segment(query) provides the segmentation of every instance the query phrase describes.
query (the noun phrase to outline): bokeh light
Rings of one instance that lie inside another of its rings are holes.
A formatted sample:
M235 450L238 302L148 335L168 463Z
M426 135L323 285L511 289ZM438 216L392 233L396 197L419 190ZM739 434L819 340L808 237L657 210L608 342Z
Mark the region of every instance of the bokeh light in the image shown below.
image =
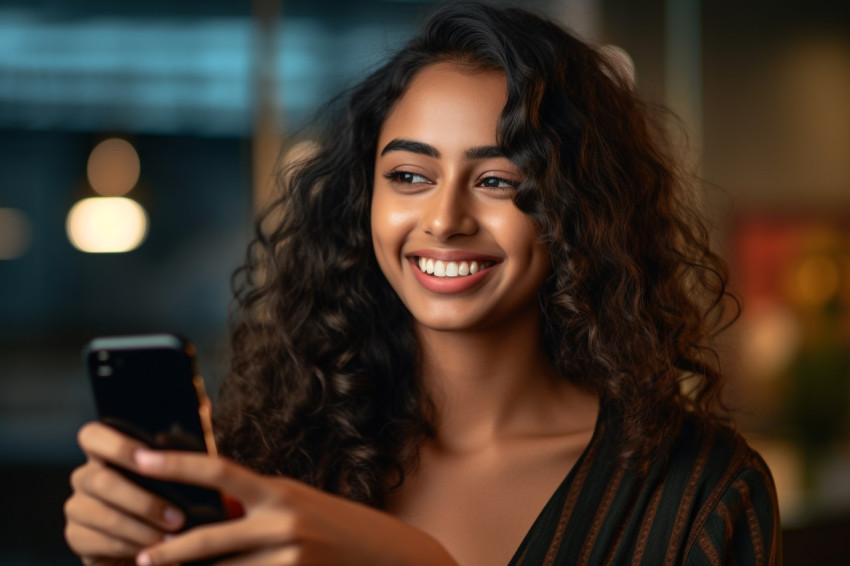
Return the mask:
M753 305L749 316L742 320L741 347L746 374L754 378L769 379L778 377L788 366L799 352L802 339L802 328L794 312L778 303L773 304Z
M122 197L94 197L81 200L73 206L68 215L66 224L67 234L72 244L81 251L91 253L118 253L131 251L139 246L147 236L148 224L147 215L143 207L133 200Z
M840 277L839 267L832 258L821 255L816 255L806 259L800 266L797 272L796 277L800 299L806 304L815 307L819 307L835 296L839 289Z
M0 208L0 260L9 260L19 258L25 254L29 248L30 244L32 231L30 222L27 216L22 212L16 209L8 208Z
M139 179L140 171L140 160L134 147L124 139L116 138L110 138L99 143L92 151L89 157L87 168L88 178L92 188L101 195L113 197L125 195L133 188Z

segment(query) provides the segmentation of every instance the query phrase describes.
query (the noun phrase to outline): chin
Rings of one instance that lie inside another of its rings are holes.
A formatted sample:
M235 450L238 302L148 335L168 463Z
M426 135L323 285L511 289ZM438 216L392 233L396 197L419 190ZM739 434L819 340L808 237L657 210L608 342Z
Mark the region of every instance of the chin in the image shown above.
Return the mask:
M420 309L409 309L414 319L414 324L423 328L435 331L447 332L454 331L465 331L472 330L480 326L482 321L480 317L463 314L451 309L439 309L438 312L424 312Z
M449 332L466 333L486 330L491 329L497 325L490 317L477 313L455 313L425 314L412 312L414 320L414 324L422 328L437 332Z

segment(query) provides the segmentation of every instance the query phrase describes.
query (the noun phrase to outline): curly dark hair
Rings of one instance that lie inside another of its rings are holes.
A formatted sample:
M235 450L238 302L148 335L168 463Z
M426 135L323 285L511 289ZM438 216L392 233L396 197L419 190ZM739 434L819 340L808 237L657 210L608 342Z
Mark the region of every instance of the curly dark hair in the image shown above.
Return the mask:
M553 271L540 293L545 352L560 375L598 393L604 414L621 432L621 461L644 470L659 447L677 430L687 410L710 419L722 385L718 358L709 341L722 322L727 276L724 263L709 247L709 235L690 198L691 188L674 164L650 111L638 100L628 79L601 53L554 24L523 10L466 3L447 6L435 12L420 34L330 110L325 135L314 154L284 168L279 175L280 196L260 219L244 265L234 276L236 303L232 325L232 367L219 395L216 422L221 452L261 472L292 476L313 485L380 508L413 467L422 441L433 434L431 405L418 380L419 353L410 315L381 273L372 248L369 219L377 137L383 121L414 76L427 65L449 61L504 72L509 96L498 125L498 142L505 155L526 175L514 198L517 206L535 220L548 247Z

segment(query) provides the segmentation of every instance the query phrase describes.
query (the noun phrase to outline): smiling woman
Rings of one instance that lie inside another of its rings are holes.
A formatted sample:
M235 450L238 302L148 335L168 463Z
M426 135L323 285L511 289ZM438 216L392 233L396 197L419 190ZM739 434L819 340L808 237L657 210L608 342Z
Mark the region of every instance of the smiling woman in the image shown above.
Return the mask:
M417 74L385 120L378 139L371 212L371 231L378 265L412 316L419 341L430 341L424 329L457 330L510 323L516 332L520 323L539 340L539 314L537 294L550 270L546 246L540 240L539 227L512 202L523 174L497 147L497 124L508 95L504 74L451 63L435 63Z
M455 3L437 12L416 38L354 90L333 116L315 153L287 166L280 176L281 196L258 221L257 235L237 279L231 372L219 396L215 424L222 458L152 451L99 423L85 426L79 439L90 461L73 473L74 494L66 504L68 542L90 564L115 564L134 556L138 564L165 564L227 555L222 564L388 564L423 565L562 564L777 564L780 556L775 494L769 472L760 457L714 411L722 380L710 338L724 321L725 265L709 248L706 230L686 198L688 187L654 134L653 123L614 64L567 32L525 11ZM142 491L106 462L149 476L216 488L241 504L244 516L178 533L185 519L171 504Z

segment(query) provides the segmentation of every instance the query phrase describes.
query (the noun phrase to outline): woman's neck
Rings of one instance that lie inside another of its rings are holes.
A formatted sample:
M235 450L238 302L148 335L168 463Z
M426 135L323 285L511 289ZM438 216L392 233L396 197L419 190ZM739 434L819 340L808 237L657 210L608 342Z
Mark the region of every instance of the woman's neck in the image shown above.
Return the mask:
M501 327L461 332L437 331L422 327L416 329L422 353L422 377L424 386L436 406L435 424L437 431L436 444L446 451L468 452L486 448L501 440L539 434L550 434L570 431L576 415L570 418L571 412L597 409L595 397L566 380L558 377L545 356L538 316L514 321Z

